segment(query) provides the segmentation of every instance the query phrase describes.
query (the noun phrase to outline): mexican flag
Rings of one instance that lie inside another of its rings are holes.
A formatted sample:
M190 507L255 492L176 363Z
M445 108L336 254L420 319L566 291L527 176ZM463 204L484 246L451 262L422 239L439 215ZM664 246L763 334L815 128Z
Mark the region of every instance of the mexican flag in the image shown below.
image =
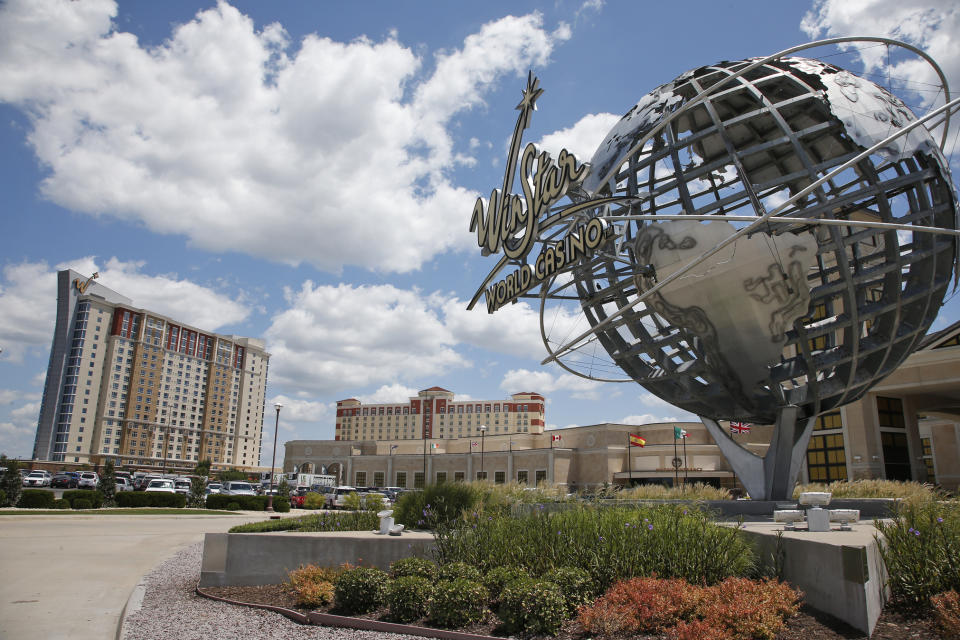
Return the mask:
M675 426L674 431L674 439L680 439L688 437L689 433L685 430Z

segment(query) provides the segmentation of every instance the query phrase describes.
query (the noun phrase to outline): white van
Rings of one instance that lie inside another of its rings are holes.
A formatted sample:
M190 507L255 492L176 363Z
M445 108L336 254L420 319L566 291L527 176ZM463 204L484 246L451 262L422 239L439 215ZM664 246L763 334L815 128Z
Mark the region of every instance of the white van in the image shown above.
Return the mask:
M251 483L244 481L228 481L223 483L220 493L226 495L246 495L255 496L256 493Z
M345 502L345 498L352 493L356 493L357 489L352 486L338 486L329 493L326 494L326 507L330 509L343 509Z

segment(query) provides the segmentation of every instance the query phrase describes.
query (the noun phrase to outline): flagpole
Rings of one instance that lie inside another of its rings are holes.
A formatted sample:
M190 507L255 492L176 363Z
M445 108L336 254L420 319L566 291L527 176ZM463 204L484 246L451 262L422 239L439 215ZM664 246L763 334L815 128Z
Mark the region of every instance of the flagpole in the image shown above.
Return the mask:
M687 461L686 444L686 433L683 438L684 468L684 473L685 479L683 491L685 492L686 485L688 484L688 476L689 466Z
M679 485L679 467L675 464L678 459L677 450L677 429L675 426L673 443L674 445L674 461L673 465L675 470L675 486Z
M628 453L629 479L631 488L633 484L632 469L632 447L630 439L630 435L629 431L627 435L628 437L628 448L627 446Z

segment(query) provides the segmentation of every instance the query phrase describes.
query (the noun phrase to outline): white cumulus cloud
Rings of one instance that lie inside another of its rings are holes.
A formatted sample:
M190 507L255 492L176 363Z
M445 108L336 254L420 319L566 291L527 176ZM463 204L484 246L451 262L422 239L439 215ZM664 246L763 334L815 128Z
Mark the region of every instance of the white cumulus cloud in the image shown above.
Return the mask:
M146 48L114 22L117 6L110 0L10 0L0 5L0 99L30 114L28 142L47 174L40 189L49 200L78 212L127 220L158 233L183 235L191 245L211 251L235 251L292 264L307 262L333 273L349 264L385 271L409 272L441 252L471 246L461 218L449 211L470 211L476 196L450 182L454 163L474 161L456 150L447 129L454 115L482 104L482 96L503 74L518 74L547 62L553 49L571 36L566 24L548 31L540 14L508 16L481 26L457 48L437 54L434 70L427 76L420 56L392 35L378 42L364 37L345 43L311 34L294 44L279 23L257 30L252 20L224 1L197 13L192 21L176 26L164 43Z

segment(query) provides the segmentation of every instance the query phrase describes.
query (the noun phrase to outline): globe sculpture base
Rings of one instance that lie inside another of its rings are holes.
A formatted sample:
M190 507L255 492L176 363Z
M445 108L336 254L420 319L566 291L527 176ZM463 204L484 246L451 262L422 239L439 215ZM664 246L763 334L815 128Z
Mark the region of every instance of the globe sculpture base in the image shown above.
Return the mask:
M789 405L779 409L774 435L766 455L762 458L739 445L728 434L714 419L700 416L703 423L752 499L757 500L788 500L792 498L792 493L802 467L816 418L798 419L799 410L797 406Z

